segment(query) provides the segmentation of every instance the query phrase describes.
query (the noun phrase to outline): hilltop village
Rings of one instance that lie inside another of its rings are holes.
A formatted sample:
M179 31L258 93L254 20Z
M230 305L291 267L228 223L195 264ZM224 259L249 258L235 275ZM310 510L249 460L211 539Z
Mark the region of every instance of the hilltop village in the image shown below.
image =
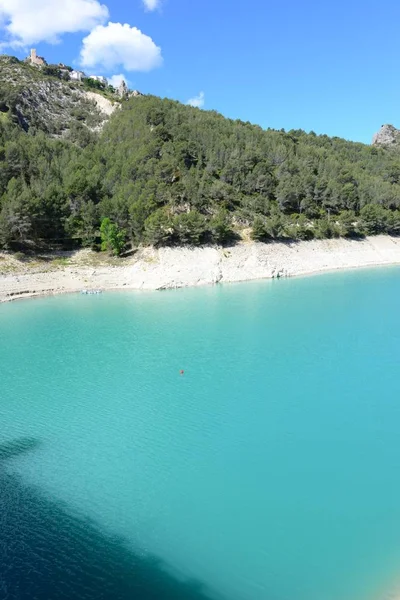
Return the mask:
M25 59L25 63L29 64L43 70L45 74L56 76L65 81L70 81L80 83L86 82L89 87L101 90L108 90L114 93L120 98L124 98L142 95L137 90L131 91L127 87L126 83L123 79L117 89L109 85L107 78L101 75L86 75L83 71L74 69L71 67L62 63L54 64L49 64L44 57L38 55L36 49L31 49L29 56Z

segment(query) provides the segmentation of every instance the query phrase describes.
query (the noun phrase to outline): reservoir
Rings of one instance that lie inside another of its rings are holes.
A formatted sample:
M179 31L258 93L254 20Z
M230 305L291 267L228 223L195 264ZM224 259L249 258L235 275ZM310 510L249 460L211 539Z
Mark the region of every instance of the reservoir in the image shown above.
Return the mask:
M0 305L0 599L9 600L378 600L400 577L400 268L387 268L310 277L158 292L118 292L92 296L70 295Z

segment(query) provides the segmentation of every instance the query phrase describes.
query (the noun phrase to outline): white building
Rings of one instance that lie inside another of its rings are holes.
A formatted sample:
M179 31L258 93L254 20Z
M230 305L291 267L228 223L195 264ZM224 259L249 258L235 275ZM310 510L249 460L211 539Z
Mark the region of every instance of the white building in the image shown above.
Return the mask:
M70 80L73 81L79 81L79 82L86 78L85 72L74 70L70 72Z
M102 76L91 75L90 77L89 75L89 79L91 79L100 83L104 85L108 85L108 82L106 78Z

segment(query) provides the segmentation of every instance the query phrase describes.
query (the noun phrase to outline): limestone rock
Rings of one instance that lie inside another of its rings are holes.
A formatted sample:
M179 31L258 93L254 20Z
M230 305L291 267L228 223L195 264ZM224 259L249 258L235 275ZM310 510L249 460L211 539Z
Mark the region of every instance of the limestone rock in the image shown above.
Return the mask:
M396 129L393 125L388 124L384 124L377 133L373 136L372 145L377 146L392 146L400 143L400 130Z
M123 80L122 80L118 88L117 93L120 98L126 98L127 96L129 91L125 81Z
M43 131L47 134L56 137L67 135L72 126L78 122L92 131L98 131L108 119L114 108L113 104L101 95L94 92L86 92L81 85L71 82L66 82L53 77L46 76L39 68L34 68L29 64L8 56L0 56L0 112L8 114L13 122L17 123L26 131L32 128Z
M85 95L87 99L94 102L98 110L105 115L110 116L116 109L119 104L113 103L108 99L94 92L87 92L86 90Z

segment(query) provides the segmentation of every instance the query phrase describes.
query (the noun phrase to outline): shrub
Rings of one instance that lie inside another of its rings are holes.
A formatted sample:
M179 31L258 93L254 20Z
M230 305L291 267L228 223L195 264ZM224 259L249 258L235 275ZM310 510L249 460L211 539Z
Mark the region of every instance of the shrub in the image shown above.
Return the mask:
M193 210L186 213L182 213L175 216L173 220L173 226L175 237L180 244L188 244L199 245L204 239L206 228L206 222L205 217L195 210Z
M234 233L232 229L232 224L230 215L227 210L222 209L214 216L210 220L208 225L210 236L211 242L218 244L223 244L234 238Z
M374 235L387 232L388 227L388 221L389 211L380 205L378 204L367 204L360 210L360 224L363 231L368 235Z
M160 208L150 215L145 221L144 228L145 226L145 237L148 243L156 246L168 244L172 241L174 232L172 220L169 214L164 208Z
M101 251L107 251L117 256L121 254L125 246L125 232L119 228L117 224L113 223L109 218L104 218L101 223L100 229L101 239Z
M251 239L255 241L263 241L266 237L265 220L264 218L260 216L256 216L252 224Z

